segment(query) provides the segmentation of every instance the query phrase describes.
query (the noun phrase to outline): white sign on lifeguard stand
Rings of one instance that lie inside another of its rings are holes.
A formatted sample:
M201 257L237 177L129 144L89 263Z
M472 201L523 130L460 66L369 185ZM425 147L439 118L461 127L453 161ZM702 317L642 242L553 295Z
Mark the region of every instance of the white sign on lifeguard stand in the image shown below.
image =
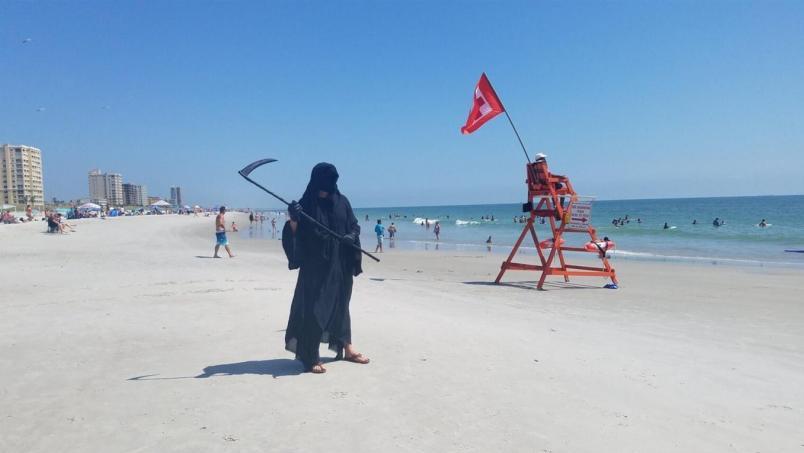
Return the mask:
M571 204L570 217L567 228L574 230L581 230L586 231L591 224L592 204L594 198L590 197L578 196L576 200Z

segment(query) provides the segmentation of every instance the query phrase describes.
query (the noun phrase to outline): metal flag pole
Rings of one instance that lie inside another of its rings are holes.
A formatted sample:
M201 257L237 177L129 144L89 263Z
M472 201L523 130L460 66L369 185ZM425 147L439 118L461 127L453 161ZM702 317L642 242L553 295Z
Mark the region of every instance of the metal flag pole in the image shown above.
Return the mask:
M524 144L510 116L507 111L508 110L503 110L521 146L526 156L528 163L531 163L531 161L528 154Z

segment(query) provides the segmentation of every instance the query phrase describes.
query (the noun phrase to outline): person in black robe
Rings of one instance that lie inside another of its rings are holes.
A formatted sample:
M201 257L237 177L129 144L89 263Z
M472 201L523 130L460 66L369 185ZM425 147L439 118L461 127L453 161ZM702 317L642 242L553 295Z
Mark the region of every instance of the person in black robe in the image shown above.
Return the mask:
M289 269L299 269L298 279L292 303L285 337L286 349L294 353L308 371L315 373L325 373L319 354L319 343L328 343L330 349L337 353L337 358L363 364L369 363L369 359L356 351L352 345L349 305L354 277L362 273L360 252L349 245L359 243L360 228L347 197L340 193L337 187L338 174L334 164L320 163L313 168L310 181L300 201L291 203L288 210L290 219L284 226L282 234L282 243L289 262ZM322 230L301 216L300 210L343 237L336 238Z

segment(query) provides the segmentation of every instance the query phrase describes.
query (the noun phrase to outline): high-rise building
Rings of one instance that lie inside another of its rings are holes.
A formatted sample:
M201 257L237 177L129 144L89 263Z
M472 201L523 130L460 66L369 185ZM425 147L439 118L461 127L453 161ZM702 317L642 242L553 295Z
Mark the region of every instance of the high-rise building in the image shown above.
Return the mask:
M5 144L0 146L0 182L2 186L0 190L0 200L5 204L10 204L22 207L29 204L38 209L44 209L44 196L41 152L38 148L22 145L13 145Z
M122 184L122 175L118 173L102 173L96 169L89 172L88 178L89 182L89 195L92 200L106 200L110 206L120 206L124 204L124 200Z
M89 189L89 196L91 200L105 200L107 195L106 194L106 180L105 175L100 172L101 171L96 169L90 171L88 175Z
M175 186L170 188L171 195L170 196L170 201L173 206L177 206L181 207L183 205L182 198L181 187Z
M124 183L122 185L124 205L129 206L146 206L148 198L146 186Z
M110 204L114 206L120 206L124 203L122 187L122 175L118 173L107 173L107 199Z

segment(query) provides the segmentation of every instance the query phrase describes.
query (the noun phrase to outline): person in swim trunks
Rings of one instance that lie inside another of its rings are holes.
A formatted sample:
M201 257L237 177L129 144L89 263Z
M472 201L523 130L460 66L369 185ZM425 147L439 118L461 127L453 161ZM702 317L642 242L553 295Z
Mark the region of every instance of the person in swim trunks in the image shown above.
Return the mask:
M216 217L216 243L214 251L214 258L221 258L218 254L219 248L223 245L230 258L233 258L234 256L231 251L226 235L225 222L225 215L226 209L224 206L220 206L219 214Z

